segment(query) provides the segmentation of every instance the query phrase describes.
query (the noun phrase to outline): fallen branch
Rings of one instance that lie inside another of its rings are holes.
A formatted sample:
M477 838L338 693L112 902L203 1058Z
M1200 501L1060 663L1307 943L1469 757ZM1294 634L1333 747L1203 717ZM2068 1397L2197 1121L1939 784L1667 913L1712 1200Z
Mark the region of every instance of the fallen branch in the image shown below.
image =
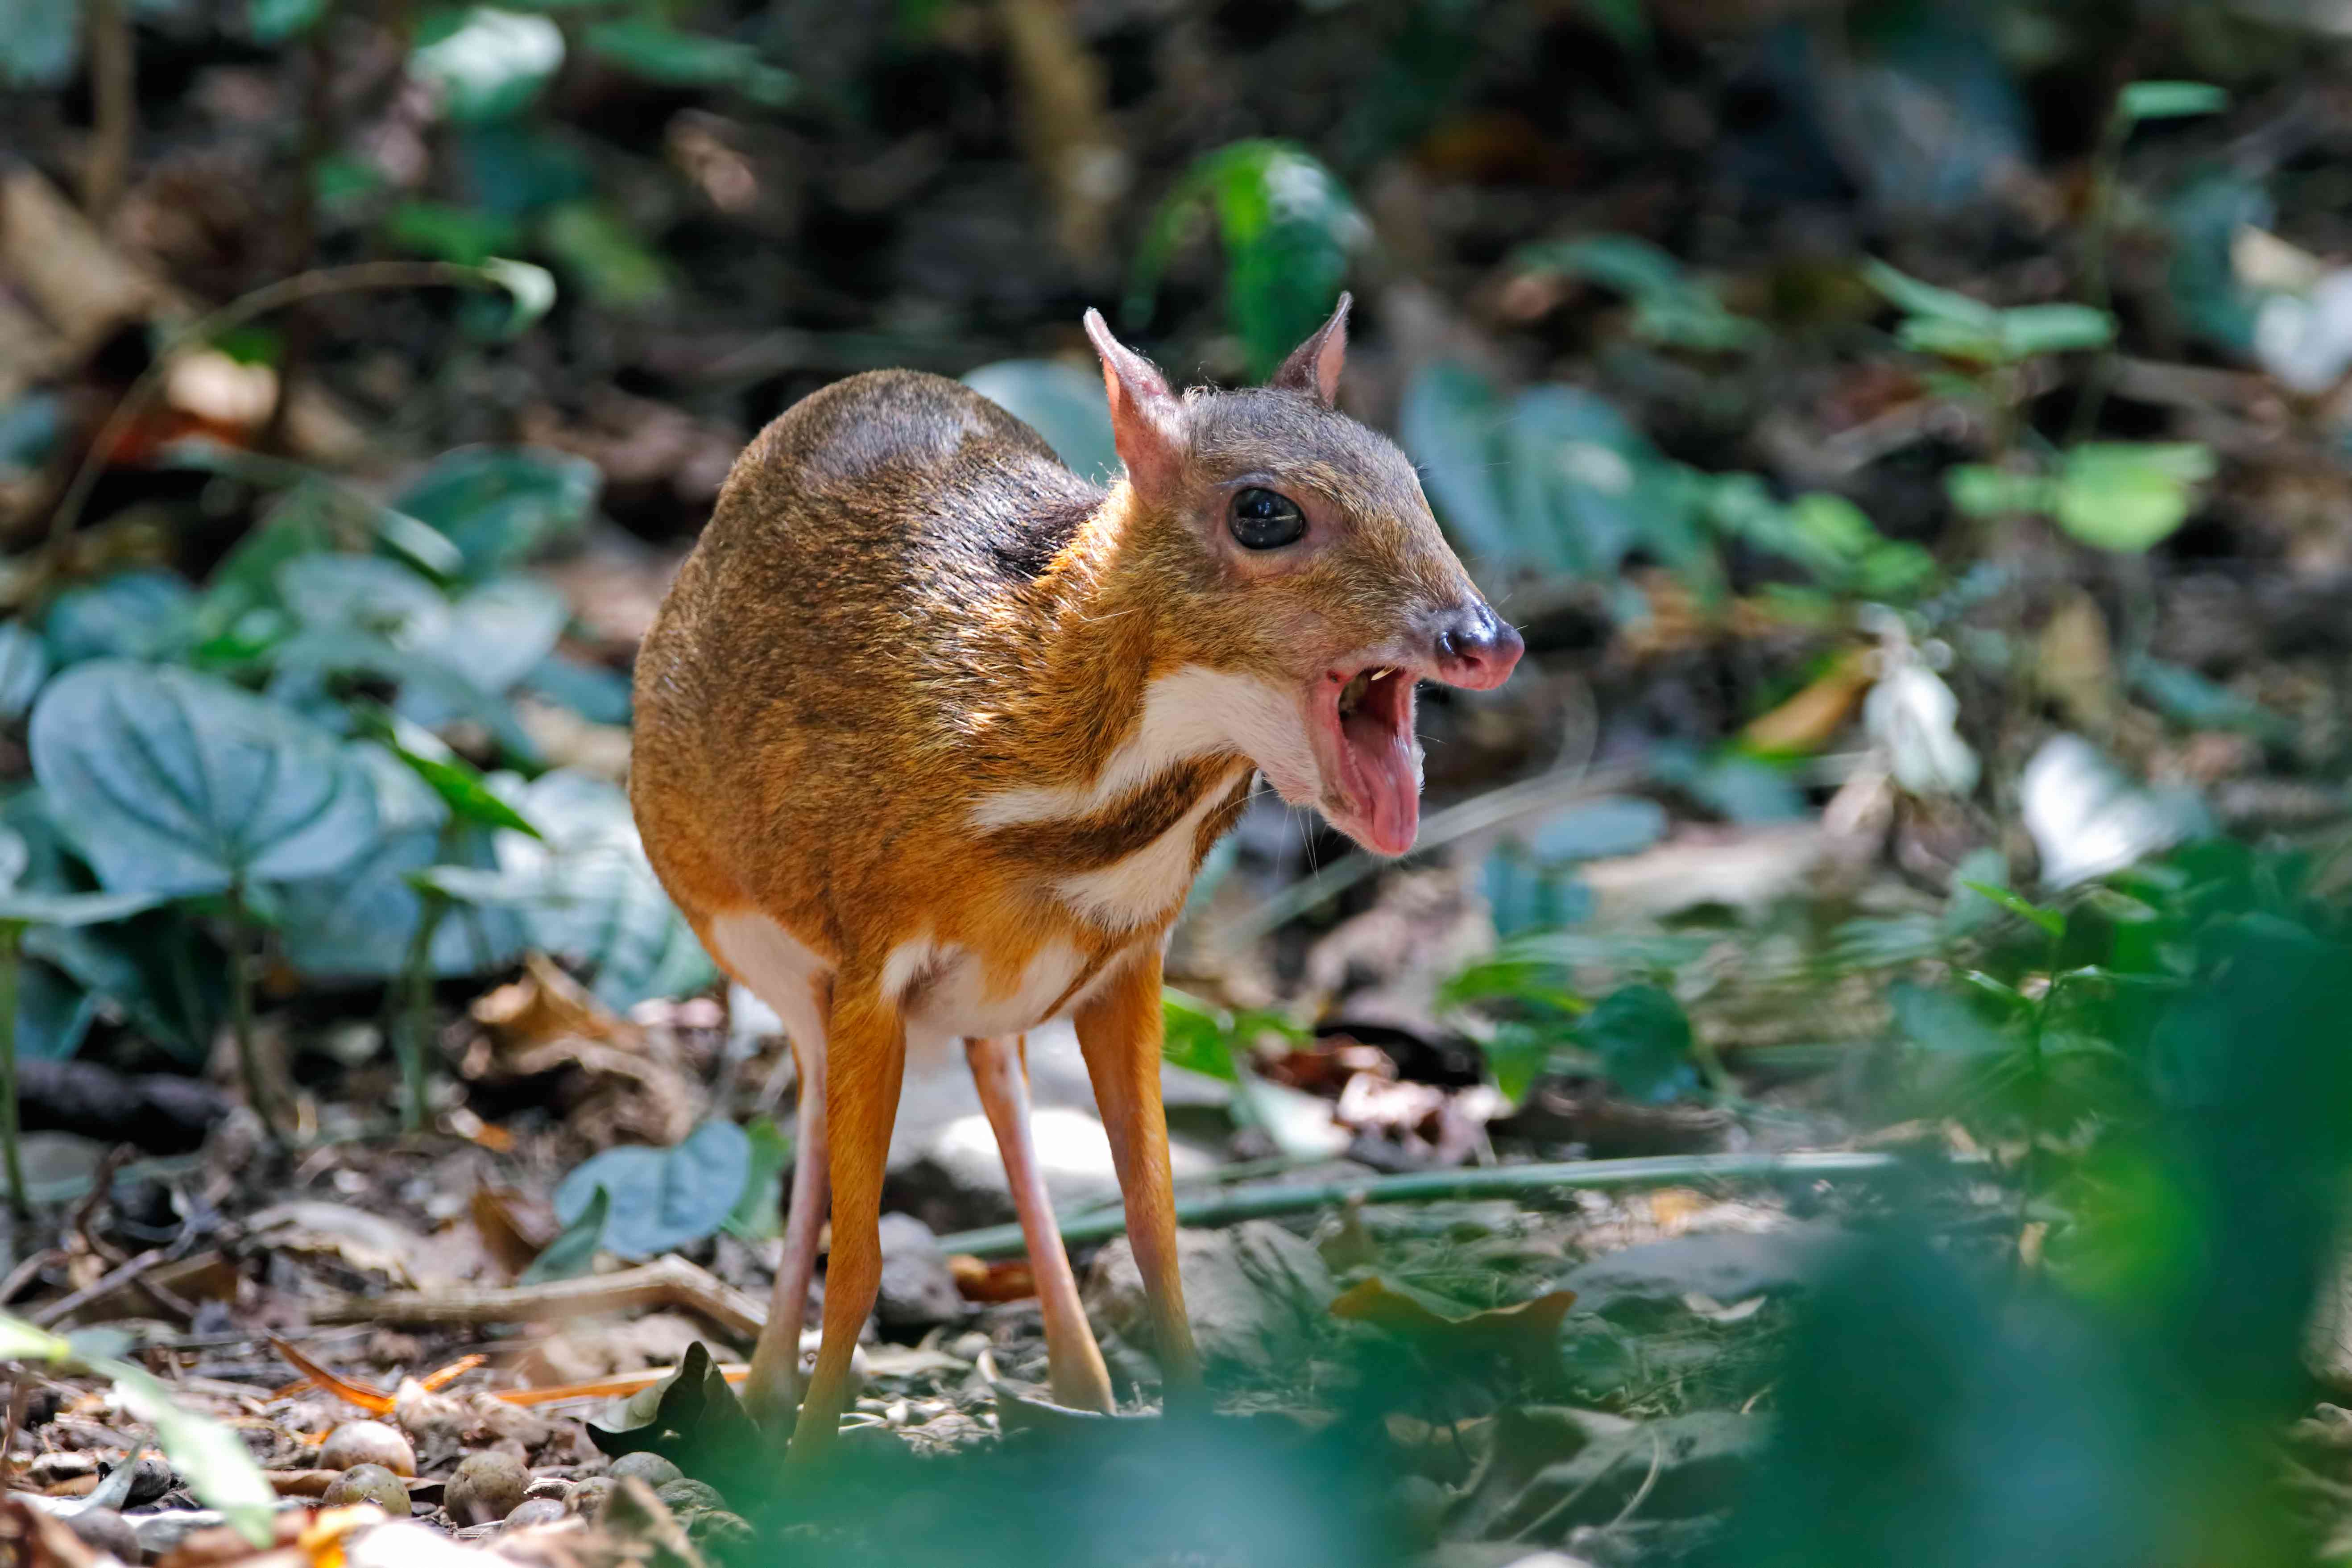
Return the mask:
M1359 1196L1366 1203L1423 1202L1494 1195L1646 1186L1691 1182L1875 1173L1895 1167L1896 1156L1871 1152L1829 1152L1790 1155L1734 1154L1673 1156L1465 1168L1339 1182L1259 1188L1178 1202L1177 1222L1187 1226L1212 1226L1334 1205ZM942 1252L983 1257L1017 1253L1024 1246L1020 1226L1012 1223L940 1237ZM1065 1243L1091 1242L1119 1234L1127 1226L1123 1210L1079 1213L1058 1224Z
M762 1304L685 1259L674 1258L609 1274L530 1285L483 1289L396 1292L382 1296L344 1298L311 1314L319 1323L392 1322L441 1326L473 1325L553 1319L649 1308L678 1308L697 1312L722 1329L747 1341L755 1338L766 1318Z

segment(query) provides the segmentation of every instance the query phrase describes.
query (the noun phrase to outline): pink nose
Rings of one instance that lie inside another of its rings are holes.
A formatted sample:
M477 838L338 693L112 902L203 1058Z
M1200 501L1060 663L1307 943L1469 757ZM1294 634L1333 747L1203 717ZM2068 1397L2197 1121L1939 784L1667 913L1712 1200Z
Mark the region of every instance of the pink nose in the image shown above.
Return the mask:
M1450 686L1483 690L1498 686L1509 676L1524 652L1524 640L1515 628L1501 621L1485 603L1475 603L1446 613L1440 619L1433 644L1440 677Z

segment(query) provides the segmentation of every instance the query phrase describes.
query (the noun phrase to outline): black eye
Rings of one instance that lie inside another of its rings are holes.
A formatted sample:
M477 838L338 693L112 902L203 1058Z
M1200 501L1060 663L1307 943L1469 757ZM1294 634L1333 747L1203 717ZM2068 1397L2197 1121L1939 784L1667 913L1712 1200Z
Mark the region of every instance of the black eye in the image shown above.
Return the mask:
M1268 550L1295 542L1306 535L1307 521L1299 507L1287 498L1264 488L1248 488L1236 492L1233 501L1230 526L1234 537L1241 545L1253 550Z

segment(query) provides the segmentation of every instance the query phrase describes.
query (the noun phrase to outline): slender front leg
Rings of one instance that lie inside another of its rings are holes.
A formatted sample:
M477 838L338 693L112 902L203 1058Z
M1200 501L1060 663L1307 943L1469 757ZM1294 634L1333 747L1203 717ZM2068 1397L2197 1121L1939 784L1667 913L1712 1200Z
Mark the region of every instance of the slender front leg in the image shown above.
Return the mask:
M793 1463L809 1463L831 1447L848 1399L847 1376L857 1339L877 1299L881 1271L878 1222L889 1140L900 1093L905 1051L904 1025L895 1003L882 994L877 973L844 972L835 978L825 1077L832 1199L832 1232L818 1358L794 1426L789 1456Z
M1067 1406L1109 1413L1115 1408L1107 1368L1086 1316L1069 1261L1055 1224L1030 1130L1024 1037L965 1039L967 1058L985 1111L999 1145L1042 1308L1052 1391L1056 1401Z
M1176 1224L1160 1077L1163 1025L1160 955L1154 945L1126 961L1076 1016L1075 1022L1109 1141L1125 1203L1129 1239L1146 1292L1170 1408L1205 1405L1199 1358L1185 1311L1176 1244Z
M825 1220L829 1181L826 1129L826 1044L823 1034L804 1040L796 1033L791 1037L799 1079L793 1179L780 1262L772 1294L768 1318L756 1344L743 1394L748 1411L764 1427L778 1434L790 1430L798 1402L801 1337L820 1236ZM830 1009L831 980L822 975L812 981L817 1019L826 1021Z

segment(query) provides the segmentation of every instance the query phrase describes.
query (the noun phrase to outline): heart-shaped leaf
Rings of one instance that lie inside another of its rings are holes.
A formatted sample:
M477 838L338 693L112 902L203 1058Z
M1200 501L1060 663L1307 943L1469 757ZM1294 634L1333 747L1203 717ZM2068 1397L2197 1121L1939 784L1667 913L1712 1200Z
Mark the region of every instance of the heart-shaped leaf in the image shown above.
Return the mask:
M751 1143L740 1127L727 1121L705 1121L678 1144L668 1150L635 1146L606 1150L574 1168L557 1187L552 1201L559 1220L569 1226L583 1218L599 1190L610 1194L610 1212L603 1229L604 1247L625 1258L640 1261L701 1239L720 1228L744 1191L752 1167Z
M467 575L478 579L519 561L551 539L574 529L589 516L602 485L596 467L575 456L532 447L474 447L453 451L437 461L394 501L395 509L433 527L451 540L465 559Z
M165 660L178 657L193 645L196 631L196 596L187 584L174 574L157 570L121 573L98 583L62 593L49 607L42 626L51 662L59 667L91 659L113 658L142 660Z
M576 1278L588 1272L602 1244L612 1206L611 1190L600 1183L581 1213L548 1245L520 1275L517 1283L524 1286Z
M26 952L55 966L83 989L118 1007L133 1030L184 1061L201 1064L227 1015L226 966L219 951L184 911L165 909L114 924L96 926L43 925L30 929L25 938Z
M67 831L109 889L177 896L328 875L347 864L376 838L373 792L341 742L292 713L220 681L181 669L105 659L77 667L52 681L34 711L29 736L34 770Z
M49 671L48 653L42 640L16 621L0 622L0 720L14 721L27 711Z
M1603 998L1575 1026L1577 1039L1598 1054L1612 1081L1632 1098L1661 1102L1695 1089L1698 1084L1690 1022L1674 995L1652 984L1624 986Z

